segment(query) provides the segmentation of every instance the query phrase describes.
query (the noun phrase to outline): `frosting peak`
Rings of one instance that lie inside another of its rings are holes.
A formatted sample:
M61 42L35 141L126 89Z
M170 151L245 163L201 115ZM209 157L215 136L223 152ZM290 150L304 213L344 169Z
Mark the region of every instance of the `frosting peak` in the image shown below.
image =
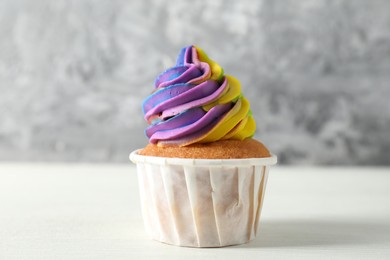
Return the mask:
M143 101L143 114L149 125L145 132L150 142L162 146L184 146L196 143L205 143L228 139L237 139L242 140L254 135L256 125L251 113L248 100L242 96L240 82L232 76L224 75L223 69L215 62L208 58L204 51L195 46L190 46L181 49L174 67L170 68L159 75L155 82L155 91Z

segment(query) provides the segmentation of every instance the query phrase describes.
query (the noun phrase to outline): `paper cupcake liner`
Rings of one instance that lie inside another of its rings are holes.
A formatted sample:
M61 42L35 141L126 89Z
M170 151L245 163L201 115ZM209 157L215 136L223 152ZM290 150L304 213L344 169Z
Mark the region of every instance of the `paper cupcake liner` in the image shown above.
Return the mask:
M141 156L135 151L130 155L130 159L137 164L138 177L142 211L146 230L151 238L166 243L180 246L199 247L220 247L245 243L255 238L258 230L260 216L268 174L269 166L276 163L276 157L247 159L187 159Z

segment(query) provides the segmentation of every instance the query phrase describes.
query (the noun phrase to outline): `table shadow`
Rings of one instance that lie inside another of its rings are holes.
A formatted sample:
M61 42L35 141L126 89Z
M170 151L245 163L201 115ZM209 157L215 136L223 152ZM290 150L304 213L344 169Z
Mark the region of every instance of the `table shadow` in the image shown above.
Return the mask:
M361 222L351 221L337 221L315 220L302 220L297 219L293 220L266 220L261 222L259 231L256 239L247 243L236 247L251 248L298 247L323 246L346 245L375 244L390 243L390 223Z

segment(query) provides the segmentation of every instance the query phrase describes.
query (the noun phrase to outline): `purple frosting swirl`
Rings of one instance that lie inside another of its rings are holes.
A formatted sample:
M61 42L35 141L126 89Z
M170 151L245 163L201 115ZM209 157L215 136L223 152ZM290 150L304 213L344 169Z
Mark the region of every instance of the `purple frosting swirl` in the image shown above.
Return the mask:
M163 145L177 145L181 146L190 144L196 142L209 133L215 128L233 107L236 103L232 101L221 104L216 104L207 110L203 107L214 102L227 93L229 89L229 83L227 79L223 74L222 68L219 77L212 77L213 69L210 65L211 61L207 62L205 54L200 58L199 50L194 46L190 46L182 49L177 59L176 65L160 74L155 81L155 89L153 93L145 99L142 106L145 119L149 124L145 132L151 143Z

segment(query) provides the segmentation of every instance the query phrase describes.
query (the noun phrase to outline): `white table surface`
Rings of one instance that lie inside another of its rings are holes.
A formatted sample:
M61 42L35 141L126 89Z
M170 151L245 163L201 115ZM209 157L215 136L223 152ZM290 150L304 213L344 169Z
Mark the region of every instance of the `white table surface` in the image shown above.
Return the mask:
M135 168L132 164L120 165L25 164L12 164L0 163L0 260L24 259L55 260L67 259L215 259L390 259L390 168L313 168L275 167L271 168L261 220L259 238L247 244L223 248L203 249L176 247L149 240L143 229Z

